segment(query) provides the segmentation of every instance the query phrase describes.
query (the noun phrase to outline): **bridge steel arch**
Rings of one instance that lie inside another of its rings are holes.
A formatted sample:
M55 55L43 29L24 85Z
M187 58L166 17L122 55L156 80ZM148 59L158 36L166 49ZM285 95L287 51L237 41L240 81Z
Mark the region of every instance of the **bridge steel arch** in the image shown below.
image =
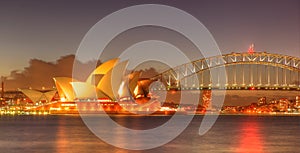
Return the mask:
M199 79L197 78L192 78L197 74L202 73L202 77L205 71L211 71L220 67L226 67L238 65L257 65L261 66L274 67L278 69L279 68L285 71L293 72L295 77L297 76L296 80L298 80L298 84L288 84L285 79L285 84L279 84L279 81L272 84L268 79L268 84L261 84L256 83L248 84L237 84L229 85L228 83L224 86L220 86L223 89L247 89L252 88L272 90L280 89L287 90L300 90L300 58L285 55L277 54L273 54L265 52L255 52L253 53L236 53L226 54L221 56L217 56L206 58L201 59L172 68L150 79L153 80L159 80L163 82L169 89L173 88L177 89L180 83L184 83L187 80ZM210 89L214 88L219 89L218 85L211 85L203 86L203 83L202 86L192 85L187 85L185 89ZM268 74L269 79L271 74ZM285 78L288 76L285 74ZM277 76L277 81L279 77ZM274 75L278 75L278 73Z

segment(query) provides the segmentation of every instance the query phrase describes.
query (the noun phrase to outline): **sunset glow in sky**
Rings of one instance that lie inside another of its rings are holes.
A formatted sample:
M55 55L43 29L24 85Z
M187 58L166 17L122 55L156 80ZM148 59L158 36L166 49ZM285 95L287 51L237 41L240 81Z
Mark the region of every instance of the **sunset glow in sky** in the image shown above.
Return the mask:
M118 0L94 1L85 2L81 1L59 1L61 0L47 1L28 0L26 1L1 1L0 4L0 76L8 76L12 70L21 70L28 65L29 60L35 58L45 61L52 62L56 61L59 57L76 53L76 49L86 33L91 27L105 16L118 10L129 6L148 3L163 4L173 6L183 10L198 18L211 32L223 53L238 52L246 52L250 44L255 43L255 51L264 51L300 57L300 1L296 0L253 0L249 1L231 0L221 1L215 0L187 1L189 2L175 0L169 1L147 0L132 1Z

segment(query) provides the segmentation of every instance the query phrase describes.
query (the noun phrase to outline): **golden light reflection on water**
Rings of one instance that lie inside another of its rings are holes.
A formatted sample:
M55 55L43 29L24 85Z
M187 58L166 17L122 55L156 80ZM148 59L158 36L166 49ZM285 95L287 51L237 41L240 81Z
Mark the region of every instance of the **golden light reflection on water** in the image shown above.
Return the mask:
M63 153L70 152L70 147L68 145L68 141L66 136L68 132L67 131L64 121L64 120L59 119L58 124L56 135L57 138L56 143L56 147L55 145L56 151L58 153Z

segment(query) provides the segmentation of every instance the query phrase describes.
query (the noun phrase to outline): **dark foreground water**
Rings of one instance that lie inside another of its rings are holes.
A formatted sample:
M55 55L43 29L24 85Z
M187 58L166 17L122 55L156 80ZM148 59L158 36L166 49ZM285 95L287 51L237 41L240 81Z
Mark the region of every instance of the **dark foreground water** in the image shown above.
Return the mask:
M121 149L112 146L105 143L91 133L81 120L80 116L0 116L0 153L11 153L15 152L30 153L36 152L39 153L87 153L129 153L133 152L160 153L164 152L179 153L221 152L240 153L252 152L256 153L265 152L280 152L285 153L289 152L293 153L300 152L300 117L292 116L220 116L211 130L203 136L198 136L198 130L203 116L196 116L186 130L177 138L165 145L154 149L143 151L133 151ZM137 129L147 129L161 124L170 117L164 116L150 116L146 117L124 116L116 116L112 118L124 126L133 127Z

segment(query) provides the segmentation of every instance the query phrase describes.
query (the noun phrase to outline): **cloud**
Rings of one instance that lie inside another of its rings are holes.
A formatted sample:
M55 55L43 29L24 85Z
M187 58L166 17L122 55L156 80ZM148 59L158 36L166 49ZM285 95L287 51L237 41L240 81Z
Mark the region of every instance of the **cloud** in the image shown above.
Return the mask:
M154 77L154 76L159 74L155 68L151 67L149 68L147 68L140 71L142 71L141 78L147 78Z
M59 76L72 77L73 63L75 59L75 55L66 55L68 56L63 56L55 62L47 62L42 60L36 59L31 59L29 62L29 66L24 68L24 70L20 71L15 70L11 72L10 76L6 78L5 85L5 89L8 90L15 90L19 88L25 88L42 89L43 87L47 89L50 89L54 87L54 82L52 78L55 77ZM88 65L92 63L81 63L77 61L78 66L82 68L86 67Z
M90 61L86 63L83 63L75 59L75 55L67 55L61 57L54 62L49 62L38 59L31 59L29 62L29 66L24 68L24 70L15 70L11 72L10 76L7 77L5 81L5 90L16 90L19 88L24 88L41 89L43 88L48 89L52 89L55 85L52 77L72 77L73 69L73 65L74 63L79 71L73 72L79 74L74 74L76 80L85 81L89 74L94 70L95 66L102 64L100 61ZM150 67L142 70L142 77L150 77L158 74L155 68Z

